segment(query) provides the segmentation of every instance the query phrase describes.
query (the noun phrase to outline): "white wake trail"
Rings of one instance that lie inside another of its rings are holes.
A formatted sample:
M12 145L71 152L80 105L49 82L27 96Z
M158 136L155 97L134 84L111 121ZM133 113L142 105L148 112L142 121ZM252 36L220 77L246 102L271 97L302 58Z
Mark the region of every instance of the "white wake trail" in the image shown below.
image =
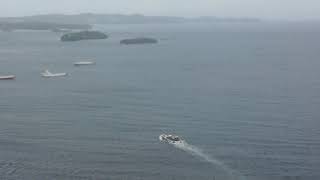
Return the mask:
M233 170L229 168L222 162L210 156L205 153L199 148L195 146L189 144L185 141L182 141L178 143L172 143L173 146L186 152L196 157L198 157L210 163L216 167L216 169L218 176L219 176L226 180L244 180L244 177L237 175Z
M208 162L218 166L224 169L228 169L221 161L217 160L210 156L206 154L199 148L195 146L191 145L184 141L180 142L182 143L177 143L173 144L175 147L180 149L186 152L191 154L192 155L199 157Z

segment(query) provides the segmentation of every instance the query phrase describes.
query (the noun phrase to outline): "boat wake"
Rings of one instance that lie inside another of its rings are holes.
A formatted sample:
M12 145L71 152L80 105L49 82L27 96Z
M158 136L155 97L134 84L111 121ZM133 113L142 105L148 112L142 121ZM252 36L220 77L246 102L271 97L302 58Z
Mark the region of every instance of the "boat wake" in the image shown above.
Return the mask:
M245 178L234 171L228 167L222 162L216 159L205 153L199 148L193 145L189 144L184 140L183 140L178 143L168 143L170 144L174 146L174 147L184 151L209 163L213 165L215 169L215 177L219 177L220 179L231 180L244 180Z
M218 166L224 169L227 169L227 167L220 161L206 154L199 148L195 146L189 144L185 141L183 141L180 143L173 144L174 146L175 147L184 151L192 155L200 158L210 163Z

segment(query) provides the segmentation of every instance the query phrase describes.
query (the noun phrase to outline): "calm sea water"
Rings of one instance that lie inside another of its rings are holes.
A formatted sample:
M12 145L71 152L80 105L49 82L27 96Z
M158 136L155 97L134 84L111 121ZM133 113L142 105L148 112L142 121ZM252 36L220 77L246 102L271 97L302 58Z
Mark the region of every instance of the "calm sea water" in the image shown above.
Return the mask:
M108 40L88 41L65 43L59 41L60 34L49 32L23 31L0 33L0 74L15 74L18 78L13 81L0 81L0 179L42 180L47 179L126 179L130 180L199 179L235 179L264 180L275 179L314 180L320 178L320 36L320 24L262 24L234 24L124 25L95 26L111 35ZM156 45L123 46L118 43L120 39L138 36L150 36L160 39L160 43ZM187 143L177 146L160 143L157 137L163 133L172 133L183 137ZM45 79L40 77L40 72L46 68L54 72L67 72L71 75L65 78ZM73 67L72 62L92 59L98 63L94 66L80 67Z

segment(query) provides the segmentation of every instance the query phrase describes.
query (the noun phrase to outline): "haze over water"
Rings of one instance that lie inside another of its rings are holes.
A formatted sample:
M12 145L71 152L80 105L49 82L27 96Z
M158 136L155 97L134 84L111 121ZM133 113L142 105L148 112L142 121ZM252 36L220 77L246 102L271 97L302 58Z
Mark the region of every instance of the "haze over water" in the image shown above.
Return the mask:
M270 23L236 24L221 23L223 24L200 24L122 25L94 26L110 35L110 39L104 40L63 43L59 41L60 34L50 32L30 31L0 32L0 74L15 74L18 78L13 81L0 81L0 176L4 179L24 179L28 180L57 179L150 179L154 180L173 179L208 179L225 177L217 171L217 164L210 163L205 159L169 145L160 143L157 137L164 132L177 134L182 137L191 145L200 150L203 156L212 158L237 174L242 178L258 180L279 179L308 179L312 180L320 178L320 123L320 82L319 59L320 25L303 23L293 24ZM123 46L118 43L122 38L145 36L159 38L159 44L153 45ZM54 72L67 72L71 74L67 78L46 79L40 78L40 72L46 68ZM91 59L97 62L95 66L73 67L72 62Z

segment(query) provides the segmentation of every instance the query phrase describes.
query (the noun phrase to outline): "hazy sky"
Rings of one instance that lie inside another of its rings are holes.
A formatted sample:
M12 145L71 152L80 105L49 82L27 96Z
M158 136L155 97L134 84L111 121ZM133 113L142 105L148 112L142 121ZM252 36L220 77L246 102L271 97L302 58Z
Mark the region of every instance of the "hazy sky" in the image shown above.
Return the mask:
M123 14L139 13L149 15L162 15L185 16L204 16L245 17L255 17L273 19L320 19L320 0L0 0L0 16L19 16L50 13L62 13L69 14L85 12L106 13L125 13Z

